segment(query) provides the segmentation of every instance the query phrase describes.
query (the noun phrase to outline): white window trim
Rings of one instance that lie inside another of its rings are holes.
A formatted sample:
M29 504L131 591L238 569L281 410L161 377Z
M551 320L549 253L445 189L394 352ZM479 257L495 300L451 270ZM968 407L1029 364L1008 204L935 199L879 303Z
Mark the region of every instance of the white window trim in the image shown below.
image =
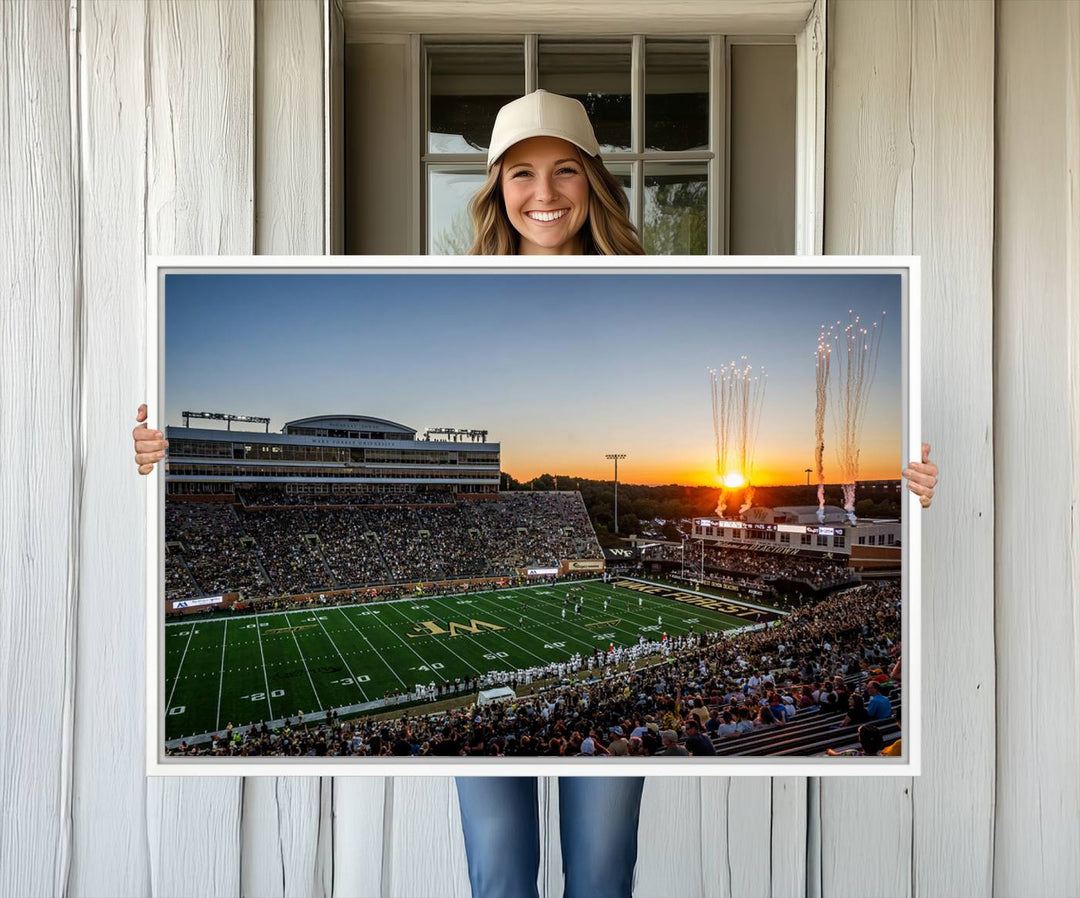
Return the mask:
M787 35L715 35L710 38L709 55L710 108L709 139L715 150L707 161L707 186L710 207L707 249L710 255L728 254L730 152L730 45L752 43L796 43L796 255L819 255L823 253L825 102L825 28L826 0L816 0L800 31ZM503 42L516 36L524 39L526 93L537 88L538 34L445 34L409 35L410 59L410 116L411 200L409 204L410 251L414 254L426 254L428 243L427 187L424 181L426 162L435 161L426 154L427 116L426 54L423 42ZM643 166L654 155L642 153L644 103L633 103L631 127L632 153L610 161L631 163L634 203L631 218L640 225L644 208ZM632 95L643 96L645 36L638 33L632 37L631 84ZM474 158L452 154L439 154L438 163L473 162ZM700 161L705 154L693 151L685 156ZM677 160L680 154L664 154L664 160ZM659 34L673 39L687 36ZM723 97L722 107L716 98Z

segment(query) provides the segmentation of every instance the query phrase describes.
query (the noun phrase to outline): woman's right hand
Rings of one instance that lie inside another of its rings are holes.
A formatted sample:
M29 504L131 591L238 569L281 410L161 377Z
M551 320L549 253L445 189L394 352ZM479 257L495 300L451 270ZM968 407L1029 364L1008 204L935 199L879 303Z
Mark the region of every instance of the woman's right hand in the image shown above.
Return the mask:
M147 407L145 403L139 406L136 419L140 423L132 431L135 453L135 461L138 466L139 473L143 475L149 474L153 470L155 463L163 458L168 444L162 432L149 429L145 423L147 416Z

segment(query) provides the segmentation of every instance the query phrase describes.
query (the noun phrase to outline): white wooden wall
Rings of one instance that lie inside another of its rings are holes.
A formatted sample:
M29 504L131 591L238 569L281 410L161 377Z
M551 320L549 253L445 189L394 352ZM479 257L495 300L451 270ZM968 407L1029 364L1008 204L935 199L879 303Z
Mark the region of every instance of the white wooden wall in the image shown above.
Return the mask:
M468 886L452 779L147 779L143 778L143 492L129 455L132 413L143 397L143 253L322 253L336 244L340 148L331 143L341 22L334 0L3 0L0 19L0 185L0 812L0 896L467 896ZM828 253L916 253L924 259L924 427L944 474L924 531L924 775L917 780L652 779L644 791L637 896L1076 895L1080 889L1080 650L1080 3L832 0L829 7L825 246ZM560 895L556 788L544 781L543 881L550 896Z

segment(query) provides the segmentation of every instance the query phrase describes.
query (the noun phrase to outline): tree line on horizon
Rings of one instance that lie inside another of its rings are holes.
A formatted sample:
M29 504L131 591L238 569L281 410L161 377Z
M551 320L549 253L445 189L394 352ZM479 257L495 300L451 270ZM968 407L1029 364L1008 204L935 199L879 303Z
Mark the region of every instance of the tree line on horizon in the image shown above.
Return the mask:
M681 540L680 521L683 533L688 531L687 519L715 515L720 493L719 487L670 484L653 486L619 483L619 534L614 533L614 482L560 474L544 473L530 480L519 481L504 472L502 476L502 490L574 490L580 492L602 546L614 544L618 539L647 529L659 531L668 540ZM812 485L754 486L753 505L769 507L817 505L817 485ZM856 500L855 512L858 517L900 518L900 493L878 489L879 497L863 497ZM843 507L843 496L839 485L825 485L825 504ZM728 510L740 508L744 498L744 490L728 490ZM657 526L651 522L661 518L665 524Z

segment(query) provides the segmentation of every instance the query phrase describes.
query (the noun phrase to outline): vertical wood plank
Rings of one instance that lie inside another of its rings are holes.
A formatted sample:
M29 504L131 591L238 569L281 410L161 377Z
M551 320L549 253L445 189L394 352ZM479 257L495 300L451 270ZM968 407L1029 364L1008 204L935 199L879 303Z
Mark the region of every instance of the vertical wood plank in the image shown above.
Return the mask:
M4 107L0 120L0 172L5 190L0 208L0 474L0 681L6 737L0 741L0 894L22 896L59 894L65 887L70 847L70 796L81 479L83 459L80 381L82 300L78 278L77 183L72 163L76 124L71 117L69 4L58 2L5 4L0 22L0 77Z
M911 254L913 150L910 119L911 13L909 4L900 0L869 5L839 0L828 4L826 181L825 253L839 254ZM821 869L821 894L838 896L905 895L911 894L911 779L820 779L820 858L812 862Z
M150 117L148 141L147 250L154 254L248 254L254 247L252 146L254 16L251 0L214 4L167 1L148 5L148 42L150 49ZM234 895L240 893L242 783L236 778L153 778L148 781L147 812L153 895ZM152 424L162 410L151 407Z
M323 75L323 12L321 0L261 0L256 4L255 91L255 251L259 254L320 254L324 252L325 113Z
M776 898L802 898L806 895L808 778L792 777L777 777L772 779L771 828L771 884L770 895Z
M1070 751L1080 733L1076 716L1059 710L1075 707L1080 697L1080 506L1077 502L1080 461L1078 417L1080 287L1078 283L1080 202L1077 180L1080 169L1080 70L1080 16L1072 3L998 3L997 142L996 353L997 406L996 411L997 594L995 601L999 674L997 750L999 775L994 834L994 894L1075 895L1079 881L1080 771Z
M701 835L704 798L702 787L705 780L692 777L646 777L642 798L638 840L638 858L635 874L634 895L638 898L669 896L674 892L686 898L703 898L711 893L695 872L701 868L702 839Z
M384 823L386 808L386 784L392 779L379 777L343 778L333 779L334 798L333 812L333 898L380 898L387 893L383 887Z
M142 613L145 577L145 483L133 465L130 432L136 407L146 397L141 385L145 369L144 222L146 123L145 4L113 0L85 0L79 5L81 154L82 270L84 305L83 411L85 422L85 471L79 576L79 647L76 671L73 830L73 857L67 892L73 896L144 896L150 893L150 864L146 831L145 727L143 694L145 679L145 627Z
M991 364L993 205L993 6L979 3L836 3L830 4L826 251L834 253L914 253L923 259L923 432L944 472L943 488L923 524L923 682L938 685L923 694L923 777L919 780L821 780L821 894L987 894L990 889L990 823L993 805L994 755L963 751L962 744L991 745L994 731L993 604L993 448L990 441L993 406ZM872 865L851 861L873 856Z
M450 777L398 777L392 778L393 804L388 819L383 854L387 866L382 893L390 898L468 898L470 891L458 800L454 779Z
M304 255L324 252L324 197L323 10L320 0L261 0L255 6L254 103L254 229L256 254ZM331 783L325 791L318 777L252 777L245 781L242 823L241 893L251 897L328 895L332 874L330 852L319 853L324 793L329 800Z
M325 209L327 217L324 224L326 251L331 254L344 253L344 203L345 199L344 158L345 127L344 122L344 84L345 24L340 0L324 0L324 76L327 81L323 87L326 101L326 120L324 126L324 147L326 151Z
M700 782L701 800L700 817L701 821L700 854L702 894L708 898L733 898L770 895L772 886L772 866L773 788L771 778L702 778ZM790 850L790 846L782 846L782 850Z
M994 150L994 5L987 2L912 3L911 121L913 152L912 252L922 257L923 434L943 472L942 490L923 520L922 776L912 781L914 894L958 897L991 894L995 766L994 549L993 342ZM964 749L968 745L984 746L979 752Z

